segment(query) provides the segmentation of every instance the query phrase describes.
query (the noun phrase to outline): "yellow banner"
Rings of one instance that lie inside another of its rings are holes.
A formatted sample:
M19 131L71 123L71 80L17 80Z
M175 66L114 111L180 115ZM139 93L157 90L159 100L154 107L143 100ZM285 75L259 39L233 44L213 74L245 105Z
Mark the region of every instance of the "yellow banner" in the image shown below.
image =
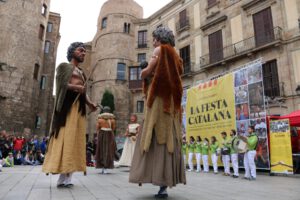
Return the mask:
M271 172L275 173L279 173L292 174L293 172L293 162L292 157L291 140L290 131L289 120L286 119L282 120L270 121L270 146L271 168Z
M214 136L216 137L218 141L222 141L220 132L226 131L229 136L230 129L236 129L235 100L234 92L233 75L234 74L230 73L217 79L204 83L192 88L187 91L186 118L186 126L187 142L190 136L194 136L195 137L199 135L202 139L207 138L211 141L211 137Z

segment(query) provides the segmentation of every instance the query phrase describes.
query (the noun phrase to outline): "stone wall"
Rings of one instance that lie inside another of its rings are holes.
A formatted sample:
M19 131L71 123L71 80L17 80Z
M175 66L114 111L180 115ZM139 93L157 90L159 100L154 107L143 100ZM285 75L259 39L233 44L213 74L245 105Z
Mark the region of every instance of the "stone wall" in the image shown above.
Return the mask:
M49 14L49 10L50 0L38 1L29 0L31 1L10 1L0 2L0 63L0 129L5 129L10 132L23 132L24 128L32 130L36 127L36 116L38 116L41 74L43 73L44 63L44 47L46 36L46 31Z

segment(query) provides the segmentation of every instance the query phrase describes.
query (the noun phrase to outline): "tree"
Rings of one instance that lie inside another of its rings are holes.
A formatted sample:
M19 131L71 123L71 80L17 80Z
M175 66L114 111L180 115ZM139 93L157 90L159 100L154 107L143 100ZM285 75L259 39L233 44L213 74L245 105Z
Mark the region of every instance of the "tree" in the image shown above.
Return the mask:
M114 96L109 90L105 90L105 92L104 92L102 97L101 104L104 108L104 106L109 106L110 108L112 113L114 112L115 108L114 100Z

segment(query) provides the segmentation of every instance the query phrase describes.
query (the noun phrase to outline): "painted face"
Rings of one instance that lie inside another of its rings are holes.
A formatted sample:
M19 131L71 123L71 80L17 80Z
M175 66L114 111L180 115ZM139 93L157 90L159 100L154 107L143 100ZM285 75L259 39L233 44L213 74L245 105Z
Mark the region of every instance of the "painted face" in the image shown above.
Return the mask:
M133 114L130 118L131 123L132 122L136 122L136 118Z
M76 49L73 54L73 57L77 62L82 63L84 60L86 52L86 49L83 47L80 47L76 48Z

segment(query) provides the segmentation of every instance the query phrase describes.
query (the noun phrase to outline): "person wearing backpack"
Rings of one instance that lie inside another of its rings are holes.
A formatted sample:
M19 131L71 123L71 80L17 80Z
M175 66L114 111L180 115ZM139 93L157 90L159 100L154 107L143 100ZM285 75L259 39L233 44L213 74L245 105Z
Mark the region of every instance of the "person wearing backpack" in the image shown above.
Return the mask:
M240 137L242 140L246 142L248 147L248 151L244 154L244 162L245 174L244 178L248 180L256 180L256 167L255 163L256 149L258 142L258 138L255 132L255 130L254 126L250 126L248 127L248 131L249 135L247 137L241 136Z

